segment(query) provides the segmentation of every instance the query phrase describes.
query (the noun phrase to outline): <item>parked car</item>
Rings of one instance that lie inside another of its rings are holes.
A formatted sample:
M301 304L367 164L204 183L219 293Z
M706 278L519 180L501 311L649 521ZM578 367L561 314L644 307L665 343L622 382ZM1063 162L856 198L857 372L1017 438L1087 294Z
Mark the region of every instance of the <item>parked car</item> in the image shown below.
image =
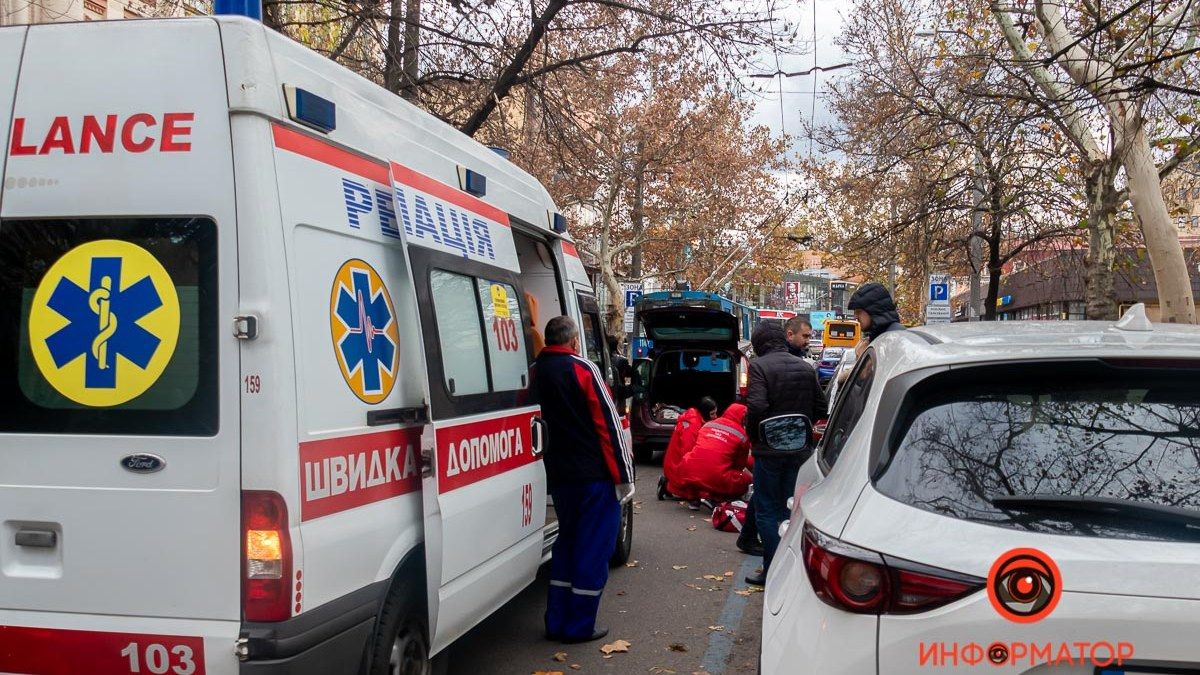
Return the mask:
M818 449L802 468L791 514L766 585L761 668L766 675L804 671L824 674L970 672L1000 663L1006 672L1121 673L1199 672L1200 662L1200 491L1200 327L1148 323L1137 305L1119 322L1024 322L947 324L885 334L863 354L847 382Z
M819 381L822 386L826 385L833 376L837 368L846 349L842 347L828 347L823 350L817 363L817 372Z
M744 306L716 294L693 291L664 291L643 295L635 307L635 334L644 334L638 341L642 347L635 352L635 381L633 403L630 416L635 455L640 462L649 462L656 451L666 449L679 417L687 408L696 406L703 397L712 397L722 410L737 399L747 377L747 360L740 346L741 336L751 329L754 319Z

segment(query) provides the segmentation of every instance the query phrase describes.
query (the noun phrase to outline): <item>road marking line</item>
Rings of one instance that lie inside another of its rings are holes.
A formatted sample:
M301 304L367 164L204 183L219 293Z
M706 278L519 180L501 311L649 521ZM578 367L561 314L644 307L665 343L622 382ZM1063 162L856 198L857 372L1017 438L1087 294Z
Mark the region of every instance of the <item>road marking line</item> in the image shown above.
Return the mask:
M716 623L725 627L724 631L714 631L710 633L708 645L700 669L712 675L723 675L734 643L735 634L740 625L748 597L737 594L737 590L744 590L749 587L744 580L746 576L754 572L762 563L762 558L757 556L746 556L728 593L726 602Z

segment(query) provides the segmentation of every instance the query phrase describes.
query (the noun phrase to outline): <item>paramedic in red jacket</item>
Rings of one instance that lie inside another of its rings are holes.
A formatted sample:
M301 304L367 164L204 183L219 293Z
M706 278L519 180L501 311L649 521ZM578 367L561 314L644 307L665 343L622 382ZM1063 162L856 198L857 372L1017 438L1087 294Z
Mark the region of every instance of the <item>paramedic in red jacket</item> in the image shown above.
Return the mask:
M686 455L679 468L679 477L684 489L696 493L701 497L719 501L738 499L745 495L752 480L751 474L747 472L750 447L750 441L743 427L747 409L744 405L735 403L730 406L721 417L704 425L692 450Z
M600 600L608 575L608 563L615 549L621 516L621 505L633 498L634 471L632 455L614 401L601 371L594 363L579 356L580 336L576 323L565 315L549 320L544 333L545 345L532 367L532 387L541 407L541 415L547 426L547 445L544 455L544 464L559 526L558 538L553 545L545 626L547 639L573 643L600 639L609 631L594 626Z
M710 397L703 397L695 408L689 408L677 421L663 459L663 474L664 482L660 482L658 499L664 499L667 493L676 498L692 500L700 498L685 489L678 476L679 467L687 453L693 448L703 425L717 418L718 404Z

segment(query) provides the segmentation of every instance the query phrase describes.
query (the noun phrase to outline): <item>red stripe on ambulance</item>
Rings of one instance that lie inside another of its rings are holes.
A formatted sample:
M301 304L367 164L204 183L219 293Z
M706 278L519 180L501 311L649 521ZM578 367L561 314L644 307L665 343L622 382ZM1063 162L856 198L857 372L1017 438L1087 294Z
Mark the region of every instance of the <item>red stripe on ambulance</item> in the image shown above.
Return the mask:
M506 212L465 192L402 165L392 162L391 171L393 179L399 183L489 219L505 227L510 227L509 217Z
M52 629L34 627L0 626L0 672L34 675L127 675L131 673L171 673L179 675L205 675L203 639L198 637Z
M419 458L421 428L411 428L305 442L300 444L301 521L306 521L420 490L421 485Z
M533 452L531 421L540 413L535 409L505 416L437 428L436 435L438 482L439 493L445 493L538 461Z
M384 185L388 185L388 169L386 165L367 158L279 124L273 124L272 129L274 143L276 147L308 158Z

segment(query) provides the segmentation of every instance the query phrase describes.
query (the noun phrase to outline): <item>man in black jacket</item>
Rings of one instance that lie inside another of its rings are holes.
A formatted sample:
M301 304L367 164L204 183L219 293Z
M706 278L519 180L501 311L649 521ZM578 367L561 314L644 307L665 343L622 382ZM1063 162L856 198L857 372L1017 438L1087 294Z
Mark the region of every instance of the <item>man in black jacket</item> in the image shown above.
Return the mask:
M814 368L808 362L789 353L785 330L777 321L764 321L757 326L751 338L756 356L750 365L747 395L747 429L753 442L754 468L753 510L764 550L764 568L745 579L752 584L762 585L780 540L778 531L780 523L788 517L786 501L793 494L801 460L794 452L776 452L767 447L758 434L760 421L784 414L804 414L814 423L824 415L827 405Z
M904 329L904 325L900 321L898 311L891 295L885 286L879 283L873 282L865 284L856 290L851 297L847 306L853 313L868 341L874 340L884 333Z
M621 420L600 368L579 355L580 341L578 326L566 315L551 319L546 326L545 343L532 368L532 385L547 426L548 445L544 454L544 464L559 526L559 535L553 547L545 624L547 639L576 643L599 639L607 635L607 629L594 626L620 524L621 506L633 498L635 474L631 450L622 430Z

